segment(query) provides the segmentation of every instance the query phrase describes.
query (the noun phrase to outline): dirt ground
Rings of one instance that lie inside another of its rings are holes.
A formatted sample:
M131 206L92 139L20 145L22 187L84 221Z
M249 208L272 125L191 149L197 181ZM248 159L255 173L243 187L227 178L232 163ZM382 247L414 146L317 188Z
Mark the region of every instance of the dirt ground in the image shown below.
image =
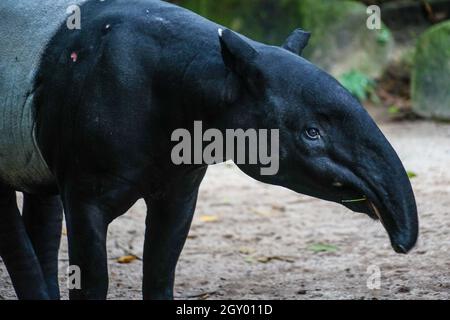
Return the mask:
M175 296L179 299L450 299L450 125L421 121L396 123L381 121L381 127L399 153L407 169L418 175L413 180L421 221L421 236L417 247L409 256L399 256L392 251L386 234L381 225L360 214L351 213L343 207L297 194L281 188L261 184L247 177L230 164L211 167L202 188L195 219L189 239L178 266ZM141 275L142 264L139 259L127 264L118 264L117 258L131 254L141 257L144 231L145 204L139 202L124 216L112 224L108 243L110 260L110 299L140 299ZM14 299L15 295L4 267L0 262L0 299ZM367 289L368 267L376 265L381 269L381 288L377 290ZM60 268L63 297L68 298L63 275L68 264L66 239L63 239Z

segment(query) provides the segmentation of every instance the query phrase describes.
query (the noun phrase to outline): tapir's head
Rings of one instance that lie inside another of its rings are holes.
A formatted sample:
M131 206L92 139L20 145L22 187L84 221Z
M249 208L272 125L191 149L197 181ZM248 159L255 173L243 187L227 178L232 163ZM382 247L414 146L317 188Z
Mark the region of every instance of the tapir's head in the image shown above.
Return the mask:
M394 250L399 253L407 253L414 247L418 236L418 220L415 199L408 176L397 154L369 115L357 100L331 76L301 57L301 53L308 41L310 34L298 29L288 39L282 48L262 45L243 38L228 30L220 31L222 53L225 63L241 83L239 103L249 110L242 118L252 117L257 128L280 129L279 172L272 176L263 176L252 166L240 166L246 173L261 181L286 187L296 192L339 203L356 212L364 213L375 219L381 220L389 235Z

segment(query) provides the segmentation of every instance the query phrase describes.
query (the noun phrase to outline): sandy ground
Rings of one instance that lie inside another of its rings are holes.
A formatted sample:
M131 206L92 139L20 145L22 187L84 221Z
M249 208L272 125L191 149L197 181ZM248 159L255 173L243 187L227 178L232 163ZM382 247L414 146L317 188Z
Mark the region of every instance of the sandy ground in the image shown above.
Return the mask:
M421 234L419 244L411 255L398 256L391 250L387 236L381 225L360 214L351 213L341 206L306 197L281 188L261 184L247 177L230 164L211 167L202 188L195 220L188 242L178 266L175 296L179 299L450 299L450 125L420 122L383 123L381 127L399 153L407 169L418 174L413 181L421 219ZM108 244L110 259L109 263L111 276L109 299L140 299L141 275L142 264L139 259L127 264L118 264L117 258L131 253L141 258L144 230L145 204L139 202L124 216L111 225ZM3 265L0 262L0 299L14 299L15 295ZM372 291L366 286L370 275L367 269L372 266L378 267L381 272L381 289ZM63 239L60 268L63 297L68 298L63 275L68 264L66 239ZM318 252L318 244L330 245L325 252Z

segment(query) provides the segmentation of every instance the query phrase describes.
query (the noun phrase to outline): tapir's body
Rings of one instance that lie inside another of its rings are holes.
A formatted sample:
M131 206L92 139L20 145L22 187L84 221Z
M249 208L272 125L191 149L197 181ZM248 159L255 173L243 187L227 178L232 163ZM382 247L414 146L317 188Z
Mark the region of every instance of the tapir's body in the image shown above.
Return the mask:
M61 29L65 32L76 34L76 30L70 31L66 30L67 8L72 5L81 5L86 0L47 0L43 1L25 0L21 1L5 0L0 3L1 18L0 39L2 39L2 48L0 52L0 93L1 99L0 110L1 114L0 133L0 181L22 191L35 192L41 188L57 184L42 155L36 140L36 74L44 64L43 56L55 34ZM124 24L137 22L132 20L133 16L140 17L148 30L149 38L155 42L146 44L157 50L165 49L159 58L166 59L167 63L163 70L146 71L144 75L150 79L167 73L178 82L177 87L182 82L192 85L196 82L200 85L205 85L201 79L183 78L187 72L200 76L212 60L207 47L211 45L218 47L219 43L215 36L219 26L180 8L156 1L147 1L135 6L125 14L121 10L129 4L123 1L113 1L119 5L103 4L92 4L98 6L93 15L97 17L104 15L103 19L99 18L96 26L104 27L111 21L111 28L123 28L123 35L131 31ZM94 45L107 41L101 33L88 40ZM195 34L196 42L178 42L176 37L186 37ZM221 72L225 73L219 50L215 50L217 67L221 67ZM126 36L122 44L121 53L125 54L129 50ZM193 70L185 70L188 63L195 58L198 65L191 66ZM73 61L74 57L69 54L61 58L67 61ZM175 99L182 91L179 87L174 89ZM189 54L183 56L175 56L181 52ZM67 42L59 45L71 45L69 38ZM55 60L47 63L54 66ZM206 74L207 80L211 80L210 75ZM134 77L144 76L135 73ZM124 20L116 24L117 19ZM86 58L80 53L80 59ZM167 66L171 66L172 70L167 70ZM61 119L52 119L60 123ZM85 43L86 48L91 44ZM145 14L141 18L143 9ZM186 45L190 50L186 51Z
M68 1L3 0L0 5L0 48L11 50L0 55L0 131L0 253L8 267L20 298L58 298L56 258L61 227L61 208L57 194L61 197L65 209L69 242L70 264L81 267L81 289L71 291L71 298L101 299L106 297L108 285L106 247L107 227L111 221L125 212L140 198L145 198L149 211L144 252L144 298L172 299L175 267L189 230L195 208L199 187L208 165L175 165L171 159L172 134L178 127L193 131L194 121L202 121L204 127L218 130L260 128L280 130L280 172L272 177L260 177L255 166L240 166L243 171L261 181L284 186L295 191L344 204L352 209L382 219L397 252L407 252L417 239L417 216L414 197L403 166L390 145L358 102L331 77L299 56L309 37L303 32L295 31L282 48L264 45L234 33L185 9L161 1L143 0L87 0L81 8L81 30L69 30L66 25L66 6L75 2ZM25 19L19 37L3 30L2 10ZM14 190L25 191L24 227L15 203ZM363 198L364 204L346 200ZM26 285L31 282L35 283L32 290ZM35 25L34 9L38 12Z
M34 93L35 77L38 71L42 56L48 43L65 20L67 6L75 2L71 0L47 1L27 1L4 0L0 4L0 39L1 43L0 56L0 181L20 190L29 191L33 188L43 184L47 185L55 182L41 154L34 137L35 122L34 115Z

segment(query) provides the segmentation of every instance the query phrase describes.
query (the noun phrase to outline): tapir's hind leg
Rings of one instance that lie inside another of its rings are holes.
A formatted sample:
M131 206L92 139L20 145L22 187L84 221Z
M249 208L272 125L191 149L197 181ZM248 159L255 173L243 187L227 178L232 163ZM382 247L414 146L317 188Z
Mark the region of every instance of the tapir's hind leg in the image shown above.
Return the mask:
M60 298L58 279L58 255L60 243L62 226L63 214L62 204L59 196L44 196L24 194L23 217L27 231L33 245L36 254L41 266L48 289L50 299L56 300Z
M0 254L10 275L14 288L19 299L30 300L49 299L47 288L40 265L26 231L23 220L17 207L15 191L0 184Z

